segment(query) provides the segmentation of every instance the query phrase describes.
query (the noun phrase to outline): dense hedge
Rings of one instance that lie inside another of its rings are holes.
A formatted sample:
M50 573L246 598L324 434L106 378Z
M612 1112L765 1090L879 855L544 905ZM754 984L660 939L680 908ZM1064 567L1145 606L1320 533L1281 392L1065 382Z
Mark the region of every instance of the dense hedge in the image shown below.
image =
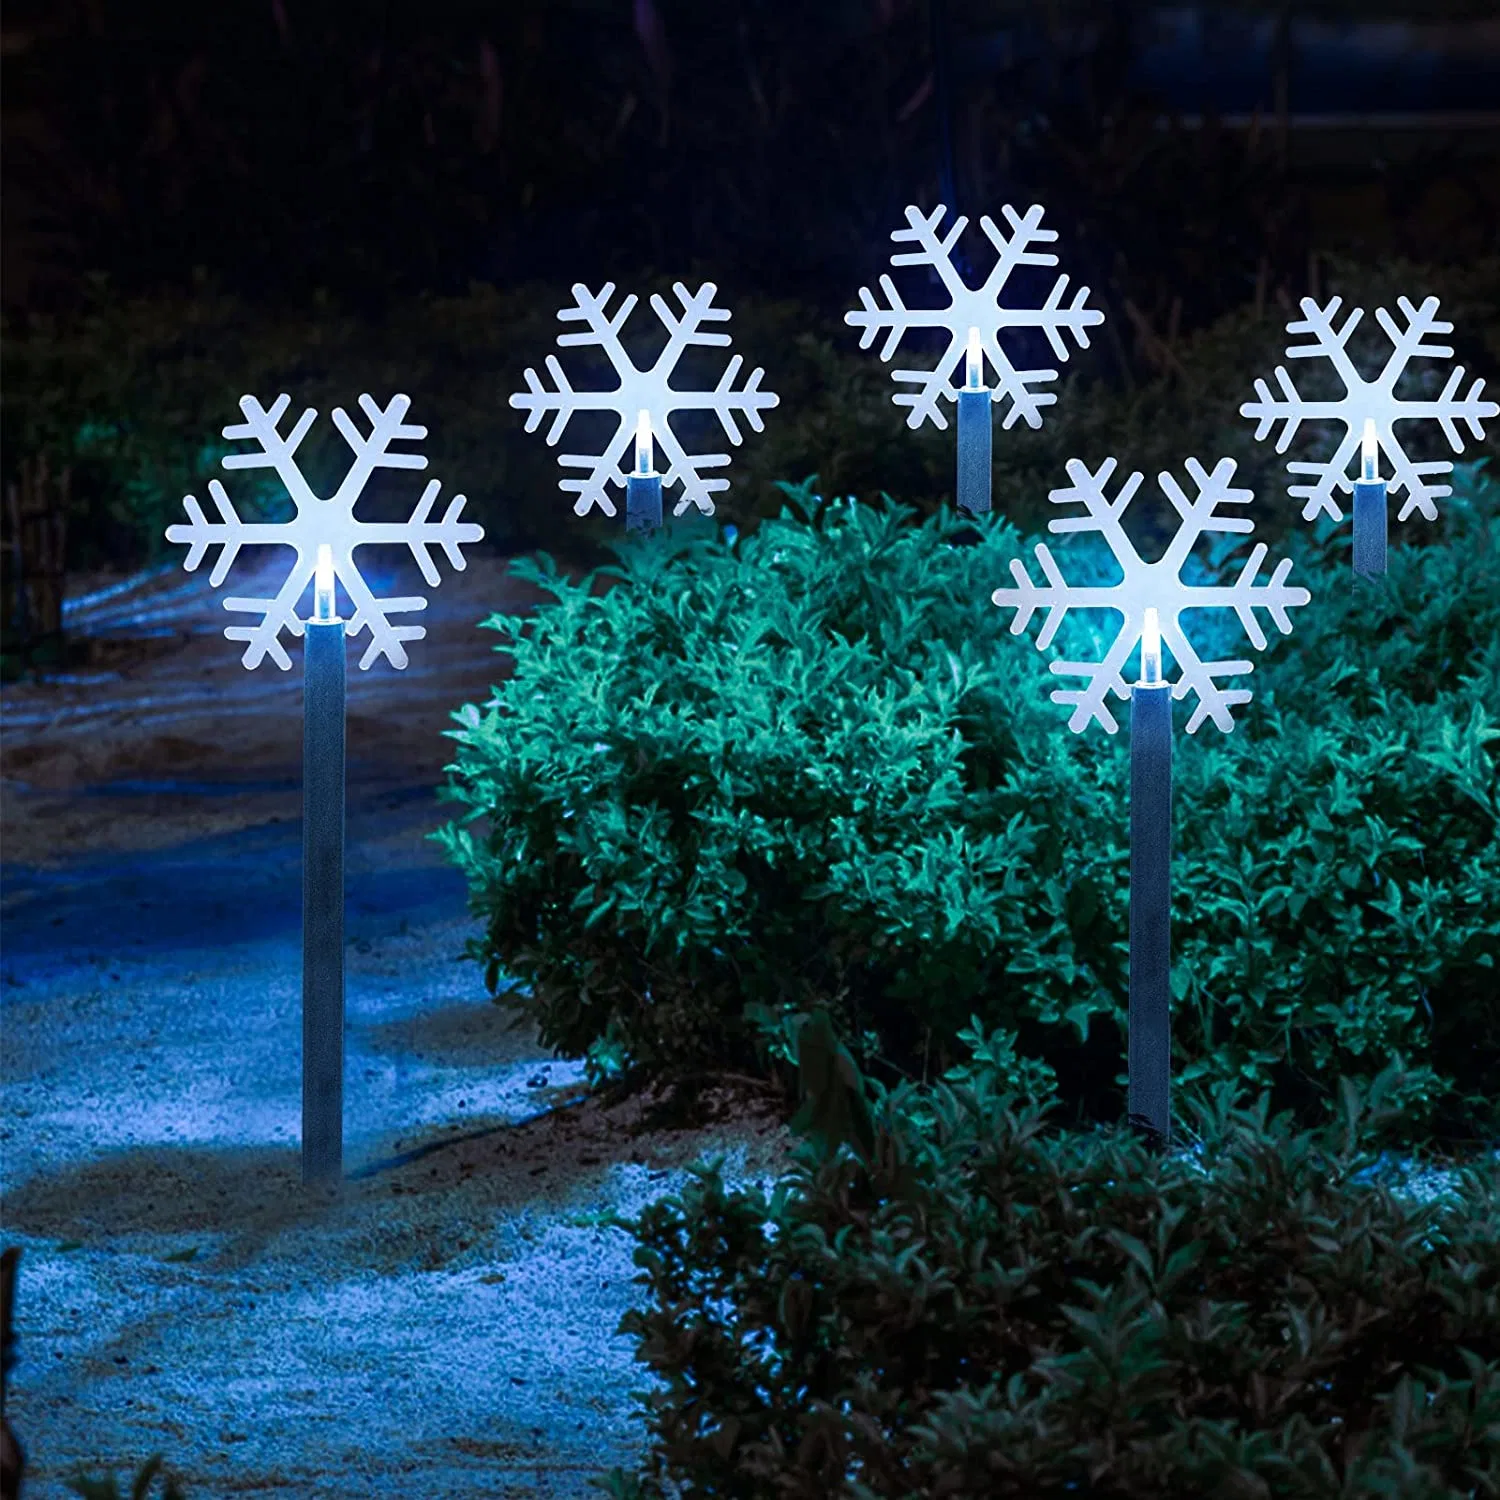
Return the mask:
M437 836L468 877L489 984L520 983L547 1043L590 1058L597 1071L787 1062L803 1016L826 1007L863 1063L908 1075L946 1066L969 1016L1017 1031L1025 1054L1055 1069L1068 1102L1095 1119L1117 1114L1127 987L1127 737L1067 733L1043 655L1015 638L988 596L1022 541L1003 521L980 522L975 546L951 546L960 524L946 511L918 527L901 507L821 503L804 487L792 512L729 545L711 538L665 539L622 551L622 565L575 584L544 560L513 565L553 597L532 615L489 619L514 667L487 703L461 709L449 788L463 815ZM1179 742L1174 885L1175 1076L1270 1084L1310 1122L1337 1072L1368 1078L1396 1054L1406 1060L1405 1129L1488 1132L1499 1091L1500 1021L1491 1002L1500 942L1500 875L1493 714L1500 660L1500 529L1493 485L1467 470L1430 547L1398 534L1386 582L1351 588L1346 528L1285 543L1314 599L1261 657L1234 734L1207 729Z
M641 1473L609 1477L618 1500L710 1495L722 1500L916 1500L916 1496L1132 1499L1217 1495L1242 1500L1493 1497L1500 1493L1500 1172L1468 1170L1446 1200L1414 1202L1371 1174L1365 1143L1403 1089L1393 1069L1365 1089L1343 1082L1338 1118L1319 1134L1299 1133L1259 1103L1235 1105L1230 1084L1192 1102L1199 1150L1157 1158L1124 1132L1060 1133L1043 1125L1044 1105L1005 1091L1005 1073L978 1058L935 1087L878 1090L867 1130L801 1144L792 1167L771 1187L727 1187L716 1163L697 1169L687 1187L627 1221L649 1303L621 1320L654 1380L643 1398L653 1444Z

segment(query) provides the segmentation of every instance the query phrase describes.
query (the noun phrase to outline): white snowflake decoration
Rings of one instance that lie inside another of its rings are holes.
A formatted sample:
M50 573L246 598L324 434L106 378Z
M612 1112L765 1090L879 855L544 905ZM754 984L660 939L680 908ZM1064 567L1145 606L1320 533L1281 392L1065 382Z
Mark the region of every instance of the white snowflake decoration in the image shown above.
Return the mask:
M1397 516L1403 522L1415 508L1428 520L1437 519L1436 499L1451 494L1451 486L1428 484L1427 476L1451 474L1452 461L1412 462L1394 433L1395 422L1419 419L1437 420L1456 455L1464 446L1457 424L1462 420L1476 439L1484 436L1480 418L1500 415L1500 405L1480 399L1484 381L1476 377L1466 396L1457 395L1465 373L1462 366L1455 367L1437 400L1398 400L1394 389L1413 357L1450 359L1452 346L1423 343L1428 334L1451 334L1453 324L1436 319L1440 300L1429 296L1418 309L1404 296L1397 301L1406 326L1401 328L1385 308L1377 308L1375 316L1393 349L1377 378L1366 382L1347 351L1348 342L1364 311L1355 307L1339 328L1333 324L1343 300L1335 295L1322 309L1312 297L1300 300L1303 318L1287 324L1288 334L1311 334L1311 341L1286 348L1288 359L1327 358L1346 389L1338 400L1312 401L1301 397L1283 365L1275 370L1282 397L1274 397L1265 379L1254 381L1258 399L1241 405L1241 415L1257 419L1256 439L1263 439L1278 421L1283 425L1275 451L1285 452L1303 420L1343 421L1346 430L1332 457L1323 462L1287 462L1288 473L1317 476L1313 483L1288 486L1290 496L1305 499L1302 516L1309 521L1324 511L1336 522L1344 515L1334 496L1335 489L1351 494L1350 463L1357 463L1365 421L1372 418L1379 444L1389 463L1388 493L1405 490L1407 497Z
M895 369L893 380L917 385L916 391L897 391L893 403L911 408L906 424L914 430L930 419L941 430L949 425L938 401L957 402L960 385L956 379L964 360L970 327L978 329L984 355L996 376L991 401L1012 403L1001 424L1008 430L1020 416L1034 429L1042 425L1041 407L1055 403L1057 394L1032 388L1057 379L1057 369L1017 371L998 340L1003 328L1036 327L1043 331L1059 361L1070 355L1062 331L1070 331L1081 349L1089 346L1088 328L1103 322L1103 311L1085 307L1089 287L1080 287L1066 307L1062 301L1069 277L1060 273L1042 308L1022 309L1002 306L1000 300L1012 272L1020 265L1056 266L1057 255L1029 248L1035 243L1055 241L1057 231L1040 229L1044 209L1033 204L1022 218L1009 204L1001 209L1012 230L1009 240L987 215L980 218L980 227L999 253L996 263L981 286L970 289L955 265L951 253L969 220L961 214L943 237L936 231L948 210L941 204L928 216L912 205L905 209L908 227L891 232L894 243L914 242L919 249L891 255L891 265L928 265L936 272L950 305L935 309L907 308L888 274L879 279L888 305L882 308L868 288L860 288L861 310L846 313L845 322L863 330L859 347L868 349L880 331L887 335L878 357L889 362L907 331L923 328L946 329L950 344L933 370Z
M545 438L550 447L558 442L570 418L579 411L613 412L620 420L602 455L560 454L559 466L587 470L585 477L560 480L560 489L577 492L574 510L581 517L597 504L607 516L616 515L616 507L605 486L613 484L624 490L627 477L621 461L631 451L639 412L649 413L652 434L669 461L662 476L663 488L679 483L683 489L673 514L682 515L690 503L706 514L714 514L713 493L729 488L727 477L706 477L704 471L729 465L728 453L689 454L672 430L668 418L673 411L706 410L716 414L731 444L738 446L743 439L735 416L742 415L755 433L765 430L760 411L779 405L779 396L759 387L764 371L758 366L739 390L734 387L744 359L735 353L713 391L678 391L669 383L683 354L689 345L729 346L730 334L703 331L703 324L729 320L730 311L711 306L717 289L711 281L692 294L680 281L672 288L681 305L680 317L660 295L651 295L650 304L668 333L667 344L653 365L638 369L621 344L620 331L638 303L637 295L627 295L612 317L606 312L616 284L609 282L595 295L582 284L573 285L574 305L557 313L560 322L584 322L588 331L559 334L558 347L596 345L603 348L620 383L610 391L574 390L554 354L545 359L556 389L548 391L532 367L524 372L528 390L510 396L510 405L528 412L525 431L535 431L545 414L554 414Z
M1234 729L1231 707L1251 701L1249 689L1222 689L1214 679L1248 675L1254 668L1249 660L1207 661L1200 658L1181 626L1181 613L1194 608L1233 609L1253 647L1263 651L1267 642L1254 610L1267 609L1283 635L1293 629L1286 609L1309 603L1309 591L1285 584L1292 560L1282 559L1267 584L1254 583L1268 547L1257 542L1238 579L1231 585L1191 586L1180 579L1182 567L1200 537L1209 532L1251 533L1251 519L1216 514L1220 505L1249 503L1252 491L1230 488L1235 462L1224 457L1210 474L1191 457L1185 466L1199 493L1190 500L1172 473L1163 471L1157 481L1182 522L1159 562L1144 563L1125 533L1120 520L1144 477L1133 471L1112 501L1105 492L1117 460L1108 457L1094 473L1076 458L1066 465L1073 486L1049 492L1054 504L1082 503L1087 513L1049 521L1053 533L1097 532L1104 538L1124 574L1121 583L1100 587L1068 586L1045 543L1034 548L1047 584L1036 586L1021 559L1009 565L1018 587L995 589L993 603L1018 610L1010 632L1021 634L1038 608L1048 611L1036 645L1047 649L1070 609L1111 609L1123 616L1119 631L1100 662L1052 661L1053 674L1088 678L1086 688L1054 690L1052 700L1075 706L1068 727L1079 733L1094 719L1112 734L1118 726L1106 703L1108 692L1123 700L1131 693L1120 672L1142 635L1147 607L1158 610L1162 640L1180 671L1171 693L1175 700L1195 692L1198 701L1186 727L1191 734L1207 716L1225 733Z
M393 623L390 616L426 609L424 596L376 599L352 559L356 548L372 545L407 546L429 586L441 582L428 548L439 545L456 571L467 566L459 547L483 539L480 525L458 521L466 497L453 496L441 521L428 520L441 486L431 479L407 522L383 523L360 521L352 513L375 468L424 469L428 459L422 454L389 452L391 442L424 439L428 429L401 422L411 403L406 395L395 395L384 409L367 394L358 401L371 426L364 436L342 408L333 410L332 421L353 452L353 460L336 493L325 500L314 493L297 464L295 454L317 417L308 407L285 437L277 430L291 399L282 393L267 411L254 396L244 396L239 403L247 421L222 429L226 440L254 440L260 449L223 457L225 470L273 467L297 511L287 522L249 523L242 521L218 478L208 481L221 520L207 521L194 495L184 497L189 522L168 527L167 540L190 546L184 568L194 572L211 546L223 548L209 578L213 587L221 585L243 546L289 546L297 555L274 598L225 597L225 610L261 615L259 624L230 626L223 632L229 640L246 642L243 665L253 670L268 656L285 671L292 663L280 637L283 629L300 637L304 623L294 611L314 573L319 545L330 546L336 578L343 584L354 610L346 629L351 637L368 628L372 639L359 664L365 670L382 654L399 670L409 663L403 642L424 638L425 627Z

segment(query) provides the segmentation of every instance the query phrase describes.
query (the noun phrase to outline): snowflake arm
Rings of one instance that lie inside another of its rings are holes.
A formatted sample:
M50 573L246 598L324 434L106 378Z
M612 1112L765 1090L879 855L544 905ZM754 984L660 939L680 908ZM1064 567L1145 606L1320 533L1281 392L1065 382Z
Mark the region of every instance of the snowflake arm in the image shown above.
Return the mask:
M861 309L846 313L845 322L862 330L859 347L867 350L881 331L889 330L879 353L882 362L889 362L906 331L912 327L946 326L942 310L907 309L889 275L882 272L879 283L889 305L883 309L867 288L860 288Z
M441 488L440 480L429 481L412 515L405 523L362 523L349 550L368 545L403 545L407 547L429 587L438 587L440 576L428 548L440 546L455 571L463 571L467 564L460 548L465 543L476 543L483 538L483 529L475 523L458 521L467 497L461 494L452 497L441 521L430 521L429 517Z
M1247 534L1253 531L1253 522L1248 517L1222 516L1217 513L1218 507L1225 504L1246 504L1253 500L1253 492L1248 489L1234 489L1230 484L1235 467L1234 460L1223 458L1209 474L1195 458L1188 458L1185 466L1198 491L1197 499L1189 500L1176 478L1166 470L1157 475L1159 485L1176 512L1181 523L1161 561L1177 576L1190 551L1202 535L1209 533Z
M906 422L914 430L930 419L940 430L946 430L948 423L946 415L939 407L938 402L949 397L953 375L959 362L964 356L964 347L953 339L933 370L897 369L892 372L894 381L916 384L916 391L899 391L892 397L894 404L912 408Z
M1335 491L1352 494L1352 482L1347 476L1347 465L1360 447L1362 434L1350 427L1342 436L1331 458L1323 462L1289 461L1286 466L1289 475L1307 475L1314 482L1288 486L1288 495L1305 502L1301 513L1304 520L1311 520L1324 511L1336 522L1343 518L1343 510L1334 498ZM1388 443L1383 445L1388 454L1394 444Z
M1039 227L1045 210L1039 205L1031 205L1024 217L1017 214L1011 204L1002 205L1002 213L1013 231L1008 239L989 216L982 216L980 222L982 231L998 252L997 262L985 282L985 291L996 295L1018 265L1056 266L1058 262L1057 254L1047 251L1037 251L1030 248L1033 243L1053 243L1059 238L1056 231ZM967 222L960 217L958 227Z
M1500 415L1500 404L1482 399L1484 378L1475 377L1466 396L1458 395L1465 373L1463 366L1453 368L1442 392L1435 402L1402 402L1402 420L1425 418L1437 421L1454 454L1462 454L1464 443L1458 424L1462 421L1474 439L1484 439L1483 418ZM1452 464L1444 459L1420 463L1410 460L1393 434L1381 437L1381 446L1390 460L1393 472L1390 490L1404 489L1407 497L1397 517L1403 522L1415 508L1429 521L1438 518L1434 500L1452 494L1451 486L1427 483L1427 476L1451 474Z
M1021 634L1039 608L1047 611L1037 643L1039 649L1047 649L1070 609L1115 608L1114 586L1093 588L1072 586L1067 584L1050 551L1044 543L1037 543L1034 552L1046 580L1045 586L1034 583L1024 564L1018 559L1012 559L1010 566L1018 587L1014 589L996 589L991 601L1000 606L1017 608L1017 614L1011 625L1011 634Z
M226 455L221 464L227 470L272 467L299 511L303 505L315 502L316 498L302 475L295 458L297 450L316 419L316 409L306 408L290 433L284 439L277 429L290 403L290 397L283 392L267 411L254 396L243 396L239 404L246 419L243 423L226 426L222 431L223 438L231 441L250 440L260 444L258 451Z
M1171 688L1174 700L1184 699L1191 690L1197 700L1185 726L1187 734L1195 733L1205 719L1211 719L1221 732L1232 732L1234 727L1233 708L1249 703L1254 696L1249 689L1230 689L1219 686L1217 678L1247 675L1253 670L1253 663L1245 660L1203 661L1181 629L1173 629L1174 642L1170 647L1182 673L1181 680Z
M596 504L608 517L616 515L616 505L605 486L612 482L624 485L624 477L621 462L632 439L634 426L622 418L613 436L601 455L562 454L558 461L561 467L586 469L588 473L582 478L560 480L560 489L577 493L574 512L582 517Z
M674 294L682 305L682 317L678 317L659 294L652 294L651 306L668 332L668 342L657 362L669 371L675 369L683 351L690 345L728 347L732 342L730 334L701 331L703 323L729 321L730 310L711 306L717 290L716 283L705 282L696 293L690 293L684 283L676 282L673 287Z
M1500 416L1500 404L1482 399L1484 377L1475 377L1466 397L1455 399L1465 373L1464 367L1458 366L1452 371L1441 395L1435 403L1411 403L1421 407L1421 411L1410 411L1408 415L1432 417L1438 421L1454 453L1461 454L1464 441L1456 424L1461 420L1466 424L1472 437L1481 441L1484 436L1482 418Z
M346 628L346 634L352 638L368 628L371 639L360 661L360 670L366 670L382 655L397 669L404 669L410 661L403 646L405 642L424 638L426 633L424 626L392 623L390 615L415 612L427 609L427 600L419 595L377 599L346 556L335 561L344 564L338 570L355 610Z
M714 508L711 494L727 489L730 481L723 477L707 478L701 471L705 469L728 466L731 460L728 453L688 455L671 429L664 425L657 438L669 463L663 477L663 486L680 481L682 492L674 507L674 515L682 515L691 503L702 513L712 515Z
M218 544L222 549L210 576L211 587L218 587L224 581L240 549L247 545L267 545L285 543L281 525L242 522L221 482L217 478L209 480L208 488L222 519L216 523L206 520L195 496L189 495L184 498L184 506L189 516L189 524L176 524L167 528L166 539L171 542L188 544L190 549L184 565L186 571L196 571L209 547Z
M606 308L616 289L614 282L607 282L596 297L582 282L571 287L575 298L574 306L558 312L557 317L560 322L583 322L588 326L584 332L558 334L558 347L570 347L596 345L602 346L615 368L630 364L621 344L619 334L640 299L634 294L627 294L613 318L607 314Z
M1138 555L1126 536L1120 518L1138 489L1143 477L1140 473L1133 473L1125 481L1116 500L1112 502L1106 494L1105 487L1117 468L1116 460L1111 456L1104 460L1096 472L1090 472L1079 459L1067 460L1065 470L1074 483L1070 486L1049 491L1048 500L1055 505L1082 503L1086 514L1054 518L1048 522L1048 530L1057 534L1097 531L1108 544L1113 554L1128 570L1131 564L1140 564Z
M1128 628L1128 617L1100 663L1055 660L1049 664L1049 670L1056 675L1082 676L1089 680L1086 688L1054 690L1050 696L1055 703L1073 705L1073 712L1069 719L1069 728L1078 733L1092 721L1097 721L1110 733L1117 732L1118 724L1104 700L1111 691L1120 699L1128 698L1129 690L1120 672L1134 645L1134 638Z
M1311 597L1308 589L1287 585L1286 580L1293 565L1291 559L1280 559L1266 585L1256 586L1255 579L1268 551L1266 544L1257 542L1236 583L1228 591L1232 606L1255 650L1264 650L1267 642L1253 611L1258 607L1267 610L1282 635L1290 634L1293 627L1286 609L1306 605ZM1211 592L1196 589L1194 593Z
M354 460L330 503L353 505L377 467L414 470L425 470L428 461L425 455L413 453L390 453L387 448L392 441L426 439L426 426L404 424L401 420L411 404L406 395L395 395L387 408L381 408L367 393L359 396L359 406L371 423L370 435L364 437L341 407L332 412L333 423L354 454Z
M712 406L730 442L737 447L744 440L735 419L736 407L755 433L763 432L765 424L760 412L779 405L779 396L759 387L765 371L758 366L737 392L733 385L743 364L742 355L734 354L713 393L716 398Z
M1320 307L1312 297L1303 297L1299 303L1304 316L1288 325L1288 333L1305 333L1311 335L1309 342L1287 348L1287 358L1301 359L1322 357L1328 359L1347 389L1356 389L1362 380L1347 350L1347 343L1363 317L1363 309L1354 308L1341 327L1335 329L1333 321L1342 305L1342 297L1333 296L1325 309Z
M242 664L249 669L255 669L267 655L284 671L291 668L291 660L280 640L280 632L285 627L294 637L303 634L303 625L295 613L295 606L313 575L316 559L299 555L275 597L269 599L229 596L223 600L223 607L230 612L259 613L262 618L258 624L229 626L224 633L227 639L246 643Z
M918 249L911 251L893 253L890 259L892 266L926 265L933 269L951 296L967 291L952 257L952 252L968 222L967 216L959 215L945 237L937 235L936 227L947 214L946 205L940 205L929 215L925 215L913 204L906 208L907 228L893 231L890 237L893 243L917 243Z

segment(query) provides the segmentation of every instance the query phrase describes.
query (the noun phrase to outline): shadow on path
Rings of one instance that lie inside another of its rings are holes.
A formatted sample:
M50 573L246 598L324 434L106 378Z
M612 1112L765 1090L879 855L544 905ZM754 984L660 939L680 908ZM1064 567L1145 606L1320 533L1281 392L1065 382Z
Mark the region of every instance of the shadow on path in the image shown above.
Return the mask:
M91 953L145 960L196 949L225 948L274 938L299 943L301 916L301 818L290 818L196 839L163 849L86 856L57 868L7 864L0 873L0 907L4 928L4 975L10 985L57 978L87 965ZM466 888L461 872L444 862L436 845L419 841L423 832L441 825L448 812L426 785L383 789L351 802L346 841L346 936L351 943L397 916L415 924L464 911ZM417 860L406 847L399 858L381 859L375 846L394 838L418 848ZM244 790L236 786L212 791L215 797ZM198 783L174 784L177 796Z

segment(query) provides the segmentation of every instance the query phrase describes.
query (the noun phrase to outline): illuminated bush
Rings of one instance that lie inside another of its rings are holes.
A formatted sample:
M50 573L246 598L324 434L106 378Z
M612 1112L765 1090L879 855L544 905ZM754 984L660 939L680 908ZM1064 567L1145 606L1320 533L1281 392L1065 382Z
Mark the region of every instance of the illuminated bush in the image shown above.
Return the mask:
M514 567L553 596L531 616L490 619L515 667L488 704L462 710L449 791L463 815L438 836L468 877L488 982L518 981L549 1045L591 1056L597 1071L786 1063L801 1018L824 1007L862 1062L899 1076L947 1066L969 1016L1016 1031L1022 1054L1049 1064L1069 1105L1095 1118L1116 1118L1127 988L1126 738L1067 734L1041 655L1013 638L987 596L1022 540L999 521L981 523L977 545L956 548L951 514L917 526L899 508L819 503L806 487L790 492L807 518L786 512L731 548L708 538L634 550L592 582L571 583L547 562ZM1493 1118L1500 1022L1490 1001L1500 940L1500 855L1492 710L1500 667L1500 534L1491 489L1470 469L1444 516L1441 545L1395 545L1387 585L1350 593L1346 531L1333 543L1294 534L1298 578L1314 595L1294 638L1276 641L1255 672L1256 697L1234 735L1179 737L1174 920L1174 1067L1179 1078L1274 1084L1279 1099L1313 1115L1337 1072L1368 1078L1397 1055L1406 1061L1403 1130L1486 1128Z

